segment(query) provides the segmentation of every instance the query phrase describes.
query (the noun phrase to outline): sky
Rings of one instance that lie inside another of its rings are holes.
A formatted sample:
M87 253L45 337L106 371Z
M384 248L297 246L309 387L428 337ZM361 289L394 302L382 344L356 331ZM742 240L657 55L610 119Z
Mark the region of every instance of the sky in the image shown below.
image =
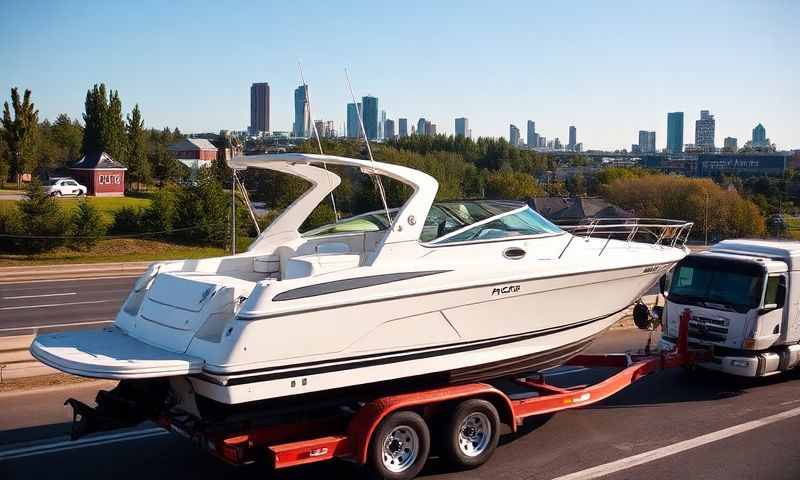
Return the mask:
M665 147L667 112L685 111L684 143L694 142L694 122L703 108L716 116L716 143L719 147L727 136L737 137L741 146L759 121L779 148L799 148L800 29L797 25L800 1L514 1L292 2L150 1L125 2L0 0L0 100L8 100L10 87L30 88L41 117L53 119L60 113L80 117L87 89L99 82L119 91L126 112L138 102L148 127L178 127L186 133L245 129L249 123L249 88L253 81L271 84L271 129L292 130L293 90L299 83L298 61L302 63L315 119L334 120L341 129L350 97L344 71L349 69L356 96L375 95L390 119L406 117L412 125L422 116L437 124L438 132L453 133L455 117L467 116L474 136L508 136L510 123L517 125L525 137L527 120L535 120L538 134L566 142L572 124L585 148L619 149L638 142L638 130L656 130L657 148Z

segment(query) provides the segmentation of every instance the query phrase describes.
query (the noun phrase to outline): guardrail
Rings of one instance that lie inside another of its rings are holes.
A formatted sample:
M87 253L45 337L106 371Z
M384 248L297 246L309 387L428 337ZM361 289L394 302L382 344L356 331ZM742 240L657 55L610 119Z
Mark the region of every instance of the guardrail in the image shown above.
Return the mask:
M559 225L559 227L573 235L558 257L561 258L575 238L581 238L587 241L593 237L606 237L606 242L598 255L602 255L608 245L612 239L623 240L629 243L633 241L665 245L684 249L694 223L680 220L653 218L592 218L583 223L575 225Z

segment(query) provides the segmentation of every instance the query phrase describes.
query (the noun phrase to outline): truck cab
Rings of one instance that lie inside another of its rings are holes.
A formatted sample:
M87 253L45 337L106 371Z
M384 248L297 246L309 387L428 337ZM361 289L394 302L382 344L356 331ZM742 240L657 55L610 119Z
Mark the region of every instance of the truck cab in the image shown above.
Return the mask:
M679 322L682 315L689 314L689 342L692 346L709 348L712 352L712 360L700 364L701 367L741 376L755 377L775 374L796 367L800 361L800 242L755 240L726 240L713 246L707 251L689 255L676 265L666 296L667 301L662 315L662 348L672 348L677 340Z

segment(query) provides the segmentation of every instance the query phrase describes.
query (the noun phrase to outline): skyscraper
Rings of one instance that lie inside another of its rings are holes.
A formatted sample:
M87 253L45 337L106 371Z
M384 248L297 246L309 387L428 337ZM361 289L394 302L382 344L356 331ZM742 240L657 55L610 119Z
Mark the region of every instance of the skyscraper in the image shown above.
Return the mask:
M435 136L437 133L437 128L436 124L432 124L431 122L427 122L426 126L427 128L427 135Z
M713 152L715 148L715 121L714 116L710 114L708 110L701 110L701 115L700 119L696 121L695 136L695 147L706 152Z
M655 142L656 144L656 133L653 131L647 131L639 130L639 153L655 153L656 151Z
M575 150L575 147L577 143L576 127L574 126L570 126L569 129L569 138L568 149L571 150Z
M374 140L378 138L379 111L378 104L378 98L371 96L364 96L362 99L362 112L364 125L364 129L369 140Z
M408 136L408 122L406 118L399 118L398 121L398 131L399 137L404 137Z
M395 122L390 119L386 119L384 126L384 139L390 140L395 138Z
M514 146L518 146L520 143L520 129L513 124L510 124L509 131L509 143Z
M427 125L430 123L423 117L421 117L418 121L416 132L419 135L427 135L427 129L428 131Z
M294 104L295 118L294 122L293 135L297 137L311 137L311 124L310 109L307 101L308 97L308 85L301 85L294 90Z
M738 149L738 142L737 138L731 137L726 137L724 140L724 144L723 148L725 152L736 153Z
M378 124L378 138L381 139L387 138L385 136L385 131L384 133L386 118L387 118L385 110L381 110L380 113L380 118Z
M768 140L766 134L765 128L760 122L752 131L752 139L751 143L753 147L763 147L768 146Z
M363 109L361 103L347 103L347 138L359 138L361 135L361 128L359 124L359 117Z
M251 109L250 118L250 135L257 135L262 132L266 132L270 131L270 89L268 83L264 82L262 83L254 83L251 85L250 96Z
M455 119L455 137L461 136L469 139L469 121L467 118L461 117Z
M526 142L529 147L538 147L538 136L535 130L535 122L531 120L527 120L527 131Z
M314 122L314 126L316 130L317 134L321 138L325 137L325 122L322 120L317 120L315 121ZM313 128L309 133L309 137L314 137L314 133Z
M674 154L678 154L682 152L683 148L684 112L670 112L668 115L667 142L667 153Z

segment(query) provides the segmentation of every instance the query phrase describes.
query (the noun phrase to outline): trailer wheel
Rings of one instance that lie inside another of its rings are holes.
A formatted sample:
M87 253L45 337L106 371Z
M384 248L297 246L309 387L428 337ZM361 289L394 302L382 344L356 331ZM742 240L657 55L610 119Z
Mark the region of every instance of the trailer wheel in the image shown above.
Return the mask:
M444 457L452 464L458 468L475 468L486 462L494 452L499 440L499 415L493 404L485 400L471 399L460 403L453 412L443 432L442 444Z
M383 420L371 438L368 461L368 466L375 475L379 478L390 480L408 480L414 478L424 466L430 451L430 434L428 426L422 417L413 411L400 411L391 414Z

